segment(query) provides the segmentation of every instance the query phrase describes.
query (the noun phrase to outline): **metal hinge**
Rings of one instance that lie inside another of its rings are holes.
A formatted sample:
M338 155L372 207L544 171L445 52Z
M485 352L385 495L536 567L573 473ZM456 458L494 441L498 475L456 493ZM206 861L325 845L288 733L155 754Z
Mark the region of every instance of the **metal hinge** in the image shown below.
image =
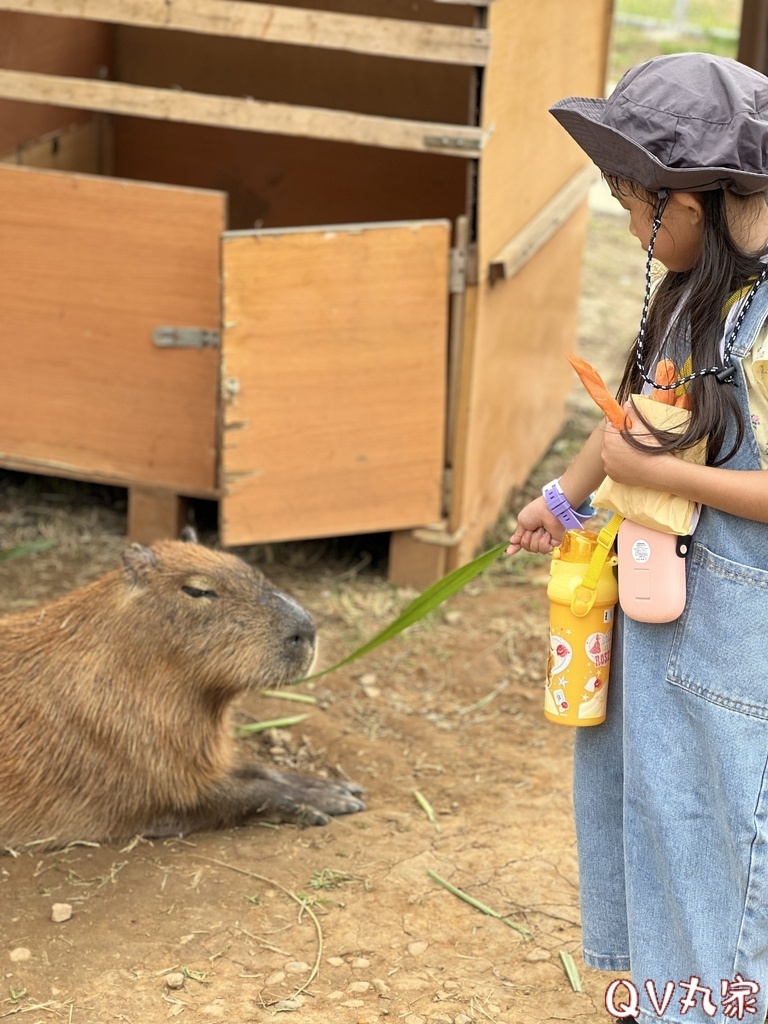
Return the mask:
M219 347L220 341L220 333L214 330L192 327L164 326L155 327L152 334L153 342L159 348L191 348L198 349Z
M459 137L447 135L429 135L423 137L424 146L431 149L444 149L461 150L475 153L479 153L482 146L482 139L477 137Z
M467 282L467 274L468 254L466 248L454 248L449 249L449 290L450 294L461 294L466 290Z

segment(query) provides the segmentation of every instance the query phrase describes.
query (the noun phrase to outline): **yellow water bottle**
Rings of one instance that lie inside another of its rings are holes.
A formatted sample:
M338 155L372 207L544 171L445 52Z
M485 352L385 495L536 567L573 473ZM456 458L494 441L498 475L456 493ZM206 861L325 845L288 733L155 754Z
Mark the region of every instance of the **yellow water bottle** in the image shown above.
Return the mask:
M550 603L550 640L545 697L545 717L551 721L567 725L592 726L605 721L614 611L618 598L618 588L614 567L618 561L611 552L615 531L610 523L599 535L585 530L569 530L560 545L553 552L547 593Z

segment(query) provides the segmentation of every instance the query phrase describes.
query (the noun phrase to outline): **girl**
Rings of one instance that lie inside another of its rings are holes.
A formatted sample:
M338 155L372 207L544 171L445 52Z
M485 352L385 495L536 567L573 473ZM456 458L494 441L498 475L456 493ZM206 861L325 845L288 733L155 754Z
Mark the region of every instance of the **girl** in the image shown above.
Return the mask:
M681 374L661 390L687 392L691 421L682 437L654 431L635 411L622 432L601 423L559 481L522 509L508 551L548 552L583 517L578 508L605 477L683 496L702 505L687 566L687 605L677 622L648 625L617 615L606 723L576 731L574 797L579 856L585 963L631 977L636 994L613 1012L648 1023L662 1019L680 1024L766 1019L768 994L768 472L768 246L768 78L731 60L695 53L656 58L628 72L608 100L569 98L556 103L551 112L601 169L615 197L630 214L630 231L648 251L647 286L640 330L627 362L618 398L628 404L631 393L654 388L655 363L672 358ZM707 464L683 463L673 452L707 438ZM668 270L649 301L652 255Z

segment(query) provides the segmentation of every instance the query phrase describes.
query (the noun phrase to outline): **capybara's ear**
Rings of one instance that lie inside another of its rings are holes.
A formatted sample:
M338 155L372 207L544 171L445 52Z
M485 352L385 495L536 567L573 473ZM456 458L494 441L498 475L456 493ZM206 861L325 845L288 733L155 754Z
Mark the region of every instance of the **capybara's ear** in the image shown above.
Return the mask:
M127 575L132 582L140 582L151 570L157 566L157 558L149 548L134 542L123 554L123 561Z
M181 541L188 543L200 544L197 532L193 526L187 525L182 530L180 536Z

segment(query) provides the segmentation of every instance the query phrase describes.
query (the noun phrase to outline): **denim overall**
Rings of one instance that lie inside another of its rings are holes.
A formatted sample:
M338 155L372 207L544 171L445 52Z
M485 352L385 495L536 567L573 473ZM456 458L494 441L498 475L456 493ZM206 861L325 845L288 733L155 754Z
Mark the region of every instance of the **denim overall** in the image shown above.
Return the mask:
M728 1024L739 1017L725 1015L723 981L734 982L737 974L761 987L743 1020L763 1024L768 1010L768 525L704 507L688 558L686 608L677 622L647 625L617 614L606 723L576 730L574 797L579 854L584 956L586 964L631 978L639 994L639 1021ZM725 467L734 471L762 468L750 421L742 363L768 313L768 281L756 293L732 350L745 429L743 444ZM644 987L652 979L660 1005L668 982L675 982L674 994L660 1017ZM692 980L695 1006L682 1004ZM713 993L709 1002L695 981Z

